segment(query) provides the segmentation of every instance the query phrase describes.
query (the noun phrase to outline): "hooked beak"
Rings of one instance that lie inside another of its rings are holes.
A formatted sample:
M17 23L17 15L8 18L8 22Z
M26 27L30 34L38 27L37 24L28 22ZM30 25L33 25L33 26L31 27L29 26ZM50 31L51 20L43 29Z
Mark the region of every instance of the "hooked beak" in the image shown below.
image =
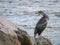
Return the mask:
M35 14L39 16L42 15L40 13L36 12Z
M42 15L38 12L35 12L35 14Z

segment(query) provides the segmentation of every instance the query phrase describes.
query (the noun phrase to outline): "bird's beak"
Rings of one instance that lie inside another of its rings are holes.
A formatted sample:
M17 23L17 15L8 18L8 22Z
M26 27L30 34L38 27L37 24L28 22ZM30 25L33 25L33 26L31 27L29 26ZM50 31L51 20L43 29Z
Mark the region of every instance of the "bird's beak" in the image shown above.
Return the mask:
M40 14L37 12L35 12L35 14Z
M40 15L42 15L40 13L36 12L34 13Z

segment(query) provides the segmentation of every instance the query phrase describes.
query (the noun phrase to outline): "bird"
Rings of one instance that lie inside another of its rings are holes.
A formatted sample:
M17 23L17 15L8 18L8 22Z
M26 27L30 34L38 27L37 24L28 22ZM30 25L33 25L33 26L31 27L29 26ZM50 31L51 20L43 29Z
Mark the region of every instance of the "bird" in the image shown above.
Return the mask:
M49 16L43 11L39 11L38 14L43 16L41 18L41 20L40 18L36 25L34 32L34 37L36 37L37 33L39 37L43 31L44 31L47 26L49 18Z

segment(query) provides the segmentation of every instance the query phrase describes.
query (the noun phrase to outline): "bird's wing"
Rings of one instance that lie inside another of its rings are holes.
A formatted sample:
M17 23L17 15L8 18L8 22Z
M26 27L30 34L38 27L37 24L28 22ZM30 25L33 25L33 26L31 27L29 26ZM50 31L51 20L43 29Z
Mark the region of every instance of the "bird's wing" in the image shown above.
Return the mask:
M44 25L48 23L48 21L46 21L43 23L38 25L38 27L42 27Z

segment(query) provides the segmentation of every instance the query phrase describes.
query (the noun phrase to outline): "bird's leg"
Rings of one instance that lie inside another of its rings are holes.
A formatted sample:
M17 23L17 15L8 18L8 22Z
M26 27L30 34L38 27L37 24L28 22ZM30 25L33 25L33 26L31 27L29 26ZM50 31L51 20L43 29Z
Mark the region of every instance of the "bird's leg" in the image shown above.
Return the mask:
M40 35L38 35L37 41L37 45L39 45L40 41Z
M36 35L37 34L34 34L34 38Z
M39 45L40 39L40 35L37 35L35 38L35 45Z

